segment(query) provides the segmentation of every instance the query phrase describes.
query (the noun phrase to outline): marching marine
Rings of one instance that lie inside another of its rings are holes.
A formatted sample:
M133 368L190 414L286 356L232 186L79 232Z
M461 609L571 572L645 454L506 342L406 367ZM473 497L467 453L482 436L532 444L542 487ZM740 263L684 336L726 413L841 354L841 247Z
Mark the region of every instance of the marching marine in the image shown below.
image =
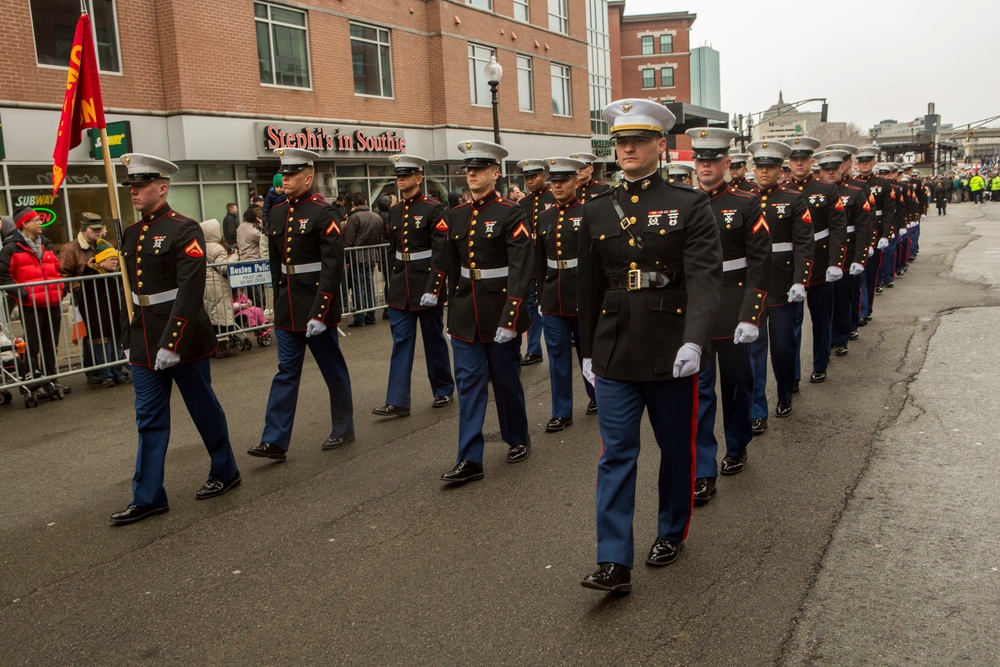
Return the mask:
M537 240L537 218L543 212L556 206L555 199L547 182L548 171L546 161L538 159L527 159L519 162L517 166L521 169L528 194L518 202L525 211L531 226L533 238ZM524 367L542 362L541 338L544 324L542 316L538 313L537 284L533 278L530 288L528 302L531 326L527 334L527 349L521 363Z
M593 174L598 156L590 153L573 153L568 157L582 161L586 164L578 172L578 196L582 202L586 202L601 194L610 190L610 186L606 183L594 179Z

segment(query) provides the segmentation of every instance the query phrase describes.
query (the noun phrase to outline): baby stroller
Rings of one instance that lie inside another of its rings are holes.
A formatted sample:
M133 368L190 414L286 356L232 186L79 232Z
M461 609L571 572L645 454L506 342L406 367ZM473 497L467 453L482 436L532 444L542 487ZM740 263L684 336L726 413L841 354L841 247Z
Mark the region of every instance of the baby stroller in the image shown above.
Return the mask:
M0 327L0 370L5 381L18 382L31 379L31 375L26 358L26 344L21 338L15 338L12 342ZM55 383L50 381L20 385L19 390L23 397L26 408L38 407L40 399L57 400L64 399L64 390ZM0 389L0 405L5 405L13 402L13 396L10 390ZM37 376L41 373L36 371Z
M251 299L244 293L240 292L233 302L233 306L237 325L242 329L247 329L270 324L270 320L266 316L261 308L255 305ZM251 349L252 343L244 332L230 334L230 344L242 352ZM260 347L266 347L272 345L272 336L270 327L254 331L257 343Z

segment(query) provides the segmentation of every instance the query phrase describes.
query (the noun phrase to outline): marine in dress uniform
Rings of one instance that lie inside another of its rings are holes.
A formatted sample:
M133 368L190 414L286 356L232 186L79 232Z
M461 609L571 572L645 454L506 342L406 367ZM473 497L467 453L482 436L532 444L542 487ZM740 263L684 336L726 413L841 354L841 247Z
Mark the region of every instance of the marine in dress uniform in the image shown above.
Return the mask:
M274 320L277 339L278 368L269 393L261 442L247 451L252 456L284 461L290 445L305 352L309 348L328 388L332 431L320 448L327 450L341 447L355 440L351 384L347 365L339 346L337 325L341 318L339 297L344 270L344 247L341 231L342 217L321 195L312 192L314 164L320 155L303 149L278 149L286 199L271 206L267 223L267 230L274 300Z
M837 356L846 356L848 352L848 340L857 337L856 326L852 322L852 310L860 309L860 290L868 258L873 214L868 197L863 190L850 182L851 154L845 150L827 150L818 152L815 158L820 170L820 176L825 180L837 183L837 193L840 199L839 203L847 215L847 240L846 253L849 263L848 274L834 284L834 311L832 337L834 352Z
M739 190L747 192L752 192L755 188L755 184L746 177L749 155L744 153L737 153L730 156L731 162L729 170L731 179L730 186Z
M919 251L919 247L920 225L926 218L929 206L929 198L927 189L917 170L913 168L911 175L917 200L917 215L911 228L910 237L910 245L908 258L908 262L912 262Z
M891 221L891 232L883 254L879 285L876 289L876 293L881 293L885 287L894 288L898 247L901 238L905 236L906 225L909 215L910 207L906 190L898 180L901 167L899 163L891 162L886 165L889 171L881 172L889 179L893 198L895 202L895 214Z
M454 387L447 344L444 334L443 313L447 287L446 272L448 244L448 225L443 216L442 204L422 192L423 170L428 161L418 156L400 154L389 157L394 170L401 200L389 210L389 261L390 265L388 299L390 327L393 343L385 405L373 409L372 413L381 417L409 417L411 404L410 388L418 322L420 326L428 377L434 398L431 407L440 408L451 404Z
M747 447L752 437L750 422L753 385L750 344L757 339L766 304L771 258L771 238L765 221L761 222L760 201L756 195L734 188L723 179L729 163L728 153L730 142L739 136L737 132L721 128L693 128L686 132L691 137L700 189L708 195L722 242L723 260L723 279L721 303L712 328L712 337L705 366L698 376L697 462L694 494L695 504L706 504L716 492L716 479L720 469L717 459L718 442L715 435L717 405L716 384L716 359L721 380L722 406L726 452L721 464L722 475L734 475L743 471L747 458Z
M216 335L203 304L206 276L205 239L199 223L171 209L167 201L170 176L179 170L175 164L153 156L131 153L120 157L129 174L122 185L129 187L133 204L143 217L125 230L121 244L123 267L131 281L134 314L129 322L126 309L122 309L122 346L131 364L134 383L138 447L132 501L126 509L111 516L112 524L128 524L168 511L168 498L163 484L165 458L170 435L170 392L175 383L212 460L208 480L195 496L200 500L223 494L240 484L240 476L231 447L226 417L211 385L209 356L217 347Z
M697 374L703 363L722 290L722 246L708 197L691 187L662 177L657 161L666 148L665 134L674 123L674 116L664 105L643 98L614 101L603 110L625 178L617 189L586 202L580 234L578 301L585 377L595 377L600 432L603 444L598 470L596 498L597 554L598 569L581 582L584 587L616 593L630 592L634 555L633 532L636 474L643 411L647 411L660 452L656 537L646 557L647 566L664 566L676 561L687 535L693 504L695 425L697 414Z
M891 229L891 221L895 216L895 201L889 181L876 175L876 162L879 156L879 148L872 146L860 147L855 157L859 172L857 178L850 181L862 188L868 197L874 216L869 245L870 249L861 296L861 303L858 322L858 326L865 326L872 316L875 291L878 283L880 264L883 258L883 248L887 247Z
M783 418L791 415L797 348L794 335L794 322L801 311L813 265L814 240L810 214L805 197L796 189L780 183L782 161L792 152L790 147L778 141L757 141L747 148L753 156L760 210L771 235L772 247L769 298L759 336L750 346L754 375L754 397L751 412L751 424L754 434L762 434L767 427L768 411L766 387L768 347L777 391L776 416Z
M579 341L577 294L577 258L583 212L583 204L576 195L577 170L585 164L581 161L570 158L557 157L546 159L557 206L538 215L535 254L535 273L539 286L539 309L545 320L545 340L549 358L550 389L552 404L551 418L546 427L546 432L560 432L573 423L573 397L572 378L574 341ZM594 391L590 383L585 381L585 390L590 402L594 402ZM578 363L582 364L582 355L577 344L576 353Z
M611 189L608 184L593 178L593 174L597 157L596 155L589 153L573 153L569 155L570 158L580 160L586 163L584 167L578 172L578 197L585 203L591 199Z
M517 166L521 169L527 194L518 202L525 211L531 226L533 239L537 239L537 217L542 212L556 206L554 197L547 183L547 164L542 159L527 159L519 162ZM537 287L536 280L533 278L529 290L528 306L531 326L527 334L527 349L521 363L524 367L542 362L541 338L544 324L542 316L538 312Z
M692 175L695 171L694 165L683 162L674 162L667 165L667 177L692 186Z
M459 444L455 468L442 475L441 480L451 483L463 483L483 478L484 435L482 431L488 400L488 382L492 382L502 438L508 445L507 462L516 463L527 459L531 448L523 389L520 379L520 335L529 328L527 297L533 270L533 243L530 224L524 211L517 203L503 198L494 189L499 173L499 163L508 153L503 147L490 142L471 140L458 144L466 157L463 163L473 201L455 207L450 214L448 279L451 290L448 319L448 332L451 338L459 397Z
M813 333L813 369L809 382L818 383L825 381L831 350L832 327L834 306L834 283L843 278L847 238L847 216L839 198L836 184L821 180L812 173L814 151L822 145L819 140L809 137L795 137L784 141L792 150L788 160L793 177L787 188L797 190L806 198L812 223L814 238L813 272L807 286L807 298ZM798 363L801 347L802 317L801 313L796 320L795 332L796 342L796 381L800 378Z

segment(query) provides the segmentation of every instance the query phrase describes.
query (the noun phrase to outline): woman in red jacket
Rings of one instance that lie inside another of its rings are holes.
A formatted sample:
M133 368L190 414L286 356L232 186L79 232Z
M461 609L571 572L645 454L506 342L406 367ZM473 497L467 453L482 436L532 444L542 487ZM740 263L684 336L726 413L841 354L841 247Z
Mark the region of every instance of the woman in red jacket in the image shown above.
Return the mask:
M18 306L32 370L47 375L54 374L58 371L56 363L56 351L62 319L60 303L64 295L64 283L37 285L32 283L60 278L60 262L49 240L41 232L42 221L33 209L25 207L14 212L13 217L18 230L0 251L0 285L21 285L17 288L6 292Z

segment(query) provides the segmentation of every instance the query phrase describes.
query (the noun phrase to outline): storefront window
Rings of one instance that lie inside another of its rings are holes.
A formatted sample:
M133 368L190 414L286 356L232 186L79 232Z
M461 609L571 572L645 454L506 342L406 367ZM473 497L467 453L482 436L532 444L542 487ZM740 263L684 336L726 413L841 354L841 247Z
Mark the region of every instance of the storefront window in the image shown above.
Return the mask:
M350 164L346 165L336 165L336 174L338 178L364 178L366 175L366 167L362 164Z
M203 164L200 166L201 172L201 179L204 181L233 181L234 177L233 164Z
M67 220L68 234L70 239L74 238L79 230L79 224L82 212L91 212L100 215L105 223L106 231L106 237L112 245L119 248L119 241L115 230L109 201L107 188L72 188L67 190L69 201L70 214ZM127 188L117 188L119 210L123 229L135 221L135 215Z
M235 184L207 184L202 186L202 190L205 209L205 215L203 219L215 218L221 221L225 216L227 211L226 206L229 203L236 203L236 189Z
M240 165L236 165L236 169L237 179L244 181L251 180L249 176L249 170L247 165L243 164L238 164Z
M43 222L42 232L57 248L69 240L69 224L66 218L65 204L62 190L53 197L51 187L42 189L15 189L11 191L11 199L14 210L27 206L33 208L39 215Z
M199 179L198 178L197 166L194 164L178 164L179 172L171 177L172 183L197 183Z
M199 221L204 219L201 212L199 189L197 185L172 185L168 194L168 201L171 207L178 212L184 215ZM223 202L223 212L225 211Z
M390 163L386 162L385 164L373 164L369 165L369 176L374 177L390 177L394 179L394 166Z

